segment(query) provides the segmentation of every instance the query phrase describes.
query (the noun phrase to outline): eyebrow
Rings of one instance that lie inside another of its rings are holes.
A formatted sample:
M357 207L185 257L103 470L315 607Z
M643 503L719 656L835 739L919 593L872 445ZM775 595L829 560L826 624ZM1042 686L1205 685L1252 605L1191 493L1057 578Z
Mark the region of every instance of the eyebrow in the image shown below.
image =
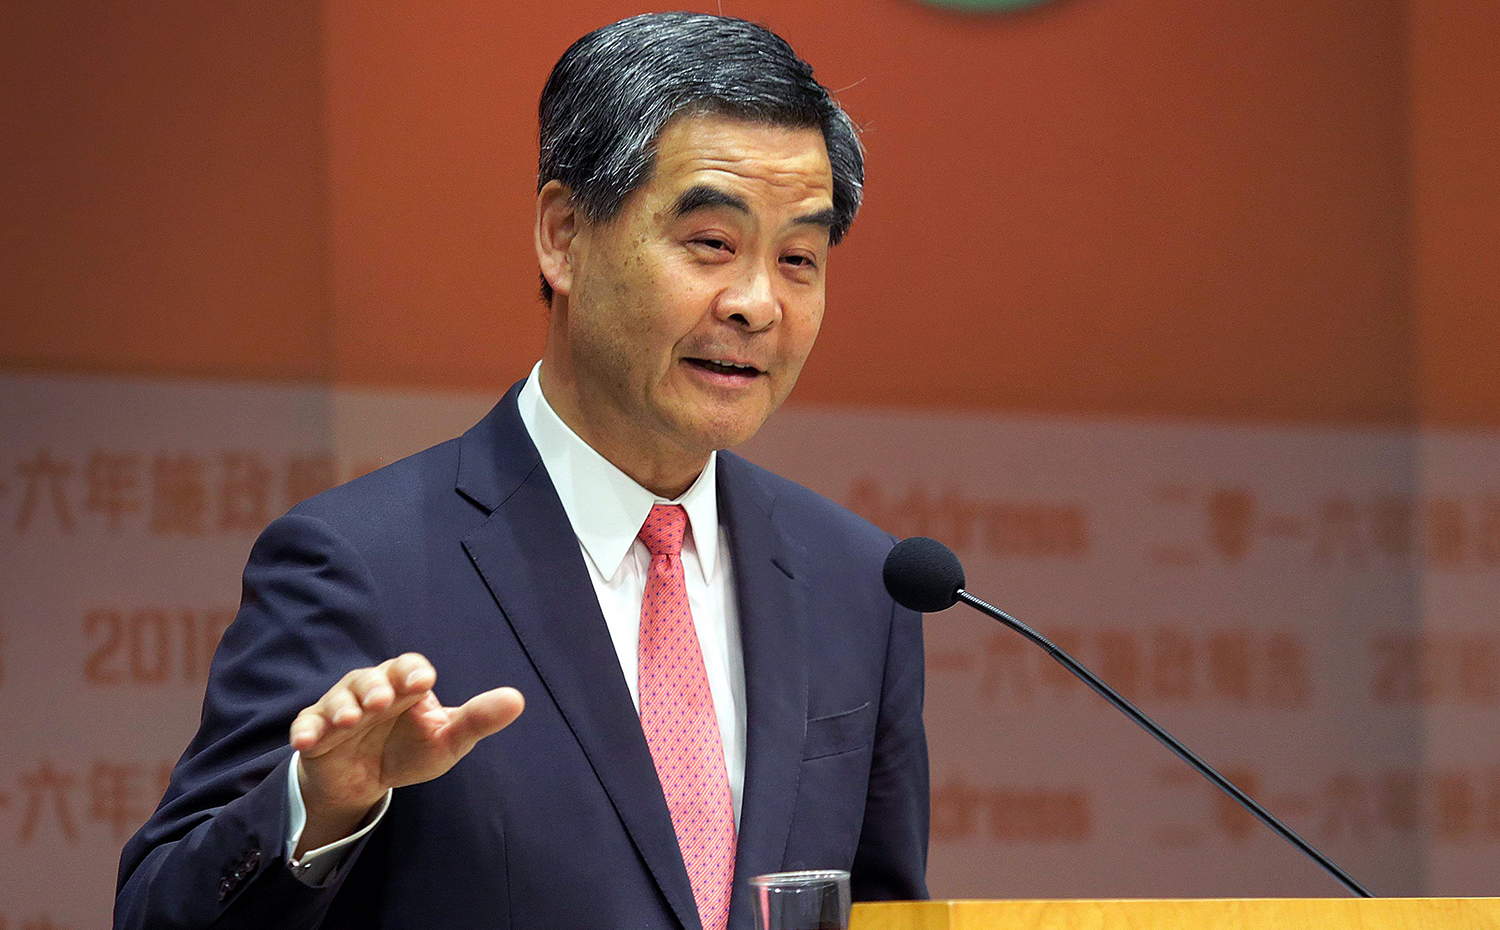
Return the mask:
M723 207L747 214L751 211L745 200L735 194L707 185L695 185L682 193L677 199L672 209L673 216L681 217L698 210L717 207Z
M823 227L830 230L837 224L839 217L837 209L833 207L829 207L822 210L796 218L792 223L800 225L813 225Z
M724 207L747 215L751 212L747 202L736 194L708 185L699 184L687 189L678 197L671 210L672 216L681 217L701 209ZM838 212L833 206L795 218L792 223L796 225L811 225L831 229L838 223Z

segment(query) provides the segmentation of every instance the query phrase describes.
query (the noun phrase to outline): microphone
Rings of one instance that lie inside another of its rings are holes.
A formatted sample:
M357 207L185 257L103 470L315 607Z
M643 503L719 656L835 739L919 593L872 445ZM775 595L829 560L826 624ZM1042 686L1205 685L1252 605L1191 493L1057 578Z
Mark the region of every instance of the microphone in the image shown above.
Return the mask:
M911 537L896 544L885 560L882 575L887 590L900 605L926 614L941 611L963 601L1014 630L1043 649L1088 686L1288 842L1306 854L1354 895L1368 898L1374 896L1339 867L1134 706L1101 679L1029 626L966 591L964 570L958 557L943 543L927 537Z

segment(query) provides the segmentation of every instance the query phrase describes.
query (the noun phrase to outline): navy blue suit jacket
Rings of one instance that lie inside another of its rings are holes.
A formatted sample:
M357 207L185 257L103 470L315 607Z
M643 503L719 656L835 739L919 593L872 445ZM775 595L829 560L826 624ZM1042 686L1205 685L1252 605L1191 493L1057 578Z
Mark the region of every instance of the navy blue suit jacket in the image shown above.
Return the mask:
M245 569L242 607L215 656L200 730L179 763L160 807L122 853L116 928L518 928L698 928L699 919L658 780L574 533L520 419L514 388L486 418L462 436L307 501L266 528ZM856 899L925 897L928 803L920 616L894 605L879 580L890 537L837 505L730 454L720 454L719 501L735 574L746 677L747 760L730 927L750 926L748 879L754 874L801 868L849 868ZM449 706L501 684L519 687L528 703L522 716L435 781L397 790L385 818L323 886L304 886L285 865L289 721L348 671L407 651L422 652L438 671L436 694Z

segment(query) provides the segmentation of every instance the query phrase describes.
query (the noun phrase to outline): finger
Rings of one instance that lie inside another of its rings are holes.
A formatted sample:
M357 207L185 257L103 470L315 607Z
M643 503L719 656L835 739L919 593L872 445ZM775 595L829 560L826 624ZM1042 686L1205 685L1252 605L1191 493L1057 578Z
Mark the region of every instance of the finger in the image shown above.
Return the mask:
M450 712L450 719L442 737L448 741L451 750L458 755L466 754L478 741L497 732L517 719L524 709L524 699L519 691L511 687L501 687L476 695L464 704Z
M397 695L420 694L429 690L435 685L436 673L430 662L419 653L408 652L390 661L387 676L391 686Z
M389 676L389 667L383 663L381 667L365 670L349 682L348 689L362 710L368 713L377 714L389 708L395 699L396 693Z
M355 726L364 715L359 701L350 685L341 683L332 689L315 705L320 711L322 716L335 728L349 728Z
M293 723L293 747L299 750L305 759L318 758L367 733L385 717L389 717L391 713L380 714L366 713L359 708L348 688L325 697L326 701L335 709L330 713L323 701L303 711Z
M293 748L304 753L312 750L326 733L328 728L323 717L311 707L301 711L290 727L290 743Z
M292 725L291 744L309 758L324 754L352 737L381 721L404 712L430 692L428 688L435 682L435 672L426 658L416 653L407 653L376 666L354 669L347 673L313 705L303 710Z
M333 718L342 711L346 714L350 701L348 690L350 683L368 669L356 669L347 673L313 704L300 710L289 729L289 741L293 748L306 754L325 751L331 747L319 745L334 731Z

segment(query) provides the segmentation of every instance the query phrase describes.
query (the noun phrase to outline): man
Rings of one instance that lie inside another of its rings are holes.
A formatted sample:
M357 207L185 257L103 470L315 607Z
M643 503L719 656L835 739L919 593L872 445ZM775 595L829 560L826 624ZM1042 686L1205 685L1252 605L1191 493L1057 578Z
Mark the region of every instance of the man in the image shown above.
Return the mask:
M748 926L751 875L795 868L849 868L856 898L923 897L928 813L919 617L893 604L878 580L890 538L842 508L719 449L748 439L789 393L822 321L826 258L858 209L863 162L850 122L783 40L747 22L689 13L633 17L585 36L560 59L542 95L536 245L551 316L541 363L467 434L304 503L266 529L249 558L241 610L216 656L200 731L178 766L162 806L123 852L116 927L705 927Z

